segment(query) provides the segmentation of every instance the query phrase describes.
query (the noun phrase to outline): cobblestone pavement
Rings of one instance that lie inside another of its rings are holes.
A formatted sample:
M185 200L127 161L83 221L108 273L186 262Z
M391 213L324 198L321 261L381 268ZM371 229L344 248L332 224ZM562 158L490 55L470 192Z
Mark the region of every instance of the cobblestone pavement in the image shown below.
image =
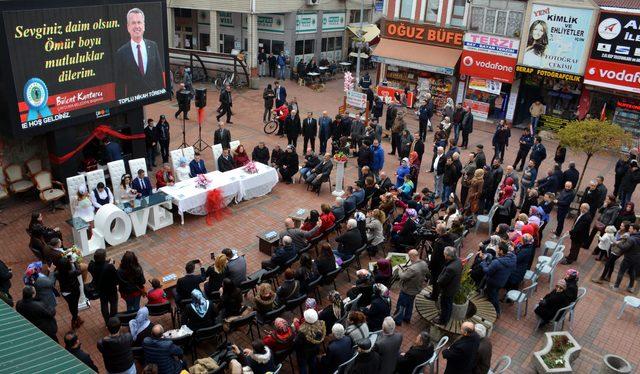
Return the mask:
M299 208L318 209L322 202L331 202L333 198L325 185L320 196L306 191L305 186L278 184L268 196L230 206L233 214L209 227L203 217L187 215L183 226L177 221L174 225L108 249L108 255L118 261L126 249L134 251L140 260L148 279L174 273L181 277L185 262L198 257L208 262L210 251L218 252L225 247L234 247L247 256L249 272L256 271L266 256L259 252L256 234L283 226L283 218ZM593 260L588 251L584 249L576 265L581 274L580 286L587 287L586 298L577 306L572 332L584 349L575 364L575 373L597 372L603 355L611 353L623 356L637 368L640 363L638 312L630 309L617 321L616 315L625 293L611 291L607 285L596 285L588 280L599 271L601 264ZM47 225L61 227L66 244L72 242L71 230L64 222L68 217L68 211L49 212L37 199L11 199L0 212L0 221L9 224L0 228L0 236L6 246L1 258L14 269L12 293L16 300L20 298L21 280L20 273L33 258L28 248L28 238L25 231L32 211L43 211ZM501 318L497 321L492 337L494 362L502 355L509 355L513 360L509 373L533 373L532 352L544 346L543 334L535 329L534 303L548 292L547 280L543 279L529 306L529 313L518 322L515 318L515 306L504 305ZM245 90L235 93L233 124L229 125L233 139L239 139L249 153L259 141L265 141L270 150L275 144L285 145L285 139L263 134L261 118L263 109L262 88L273 81L261 78L261 90ZM342 80L329 82L324 92L316 92L288 81L284 83L291 98L297 97L302 115L311 110L316 116L326 109L332 117L342 101ZM102 370L103 362L94 342L106 334L99 310L99 301L95 301L90 309L80 312L86 323L78 330L84 347ZM156 118L165 113L172 127L172 143L174 147L181 143L181 122L172 117L177 107L175 100L162 102L146 107L146 116ZM585 181L602 174L608 187L612 190L615 155L600 155L593 158L586 172ZM205 141L212 144L218 93L210 87L205 122L202 129ZM492 157L491 141L494 125L476 122L469 144L483 143L488 158ZM404 335L403 350L408 349L419 331L429 326L415 312L411 323L398 328ZM60 336L70 328L70 318L65 302L60 299L57 316ZM432 157L432 149L426 149L418 187L433 187L433 177L424 170ZM480 228L477 234L473 233L465 240L463 254L475 250L478 242L486 238L486 228ZM514 130L505 160L510 163L515 159L519 130ZM541 174L552 166L552 156L557 144L550 140L544 140L549 157L543 164ZM186 123L187 143L196 142L197 123L191 120ZM567 161L575 160L580 171L586 156L568 150ZM249 346L247 334L236 333L230 338L242 346ZM398 162L386 154L385 169L392 176ZM346 181L353 181L356 176L355 160L348 163ZM337 282L340 292L347 292L348 283L345 275L341 275ZM214 165L210 149L202 153L209 169ZM409 115L408 125L412 130L417 128L416 116ZM161 320L166 328L171 324L167 317ZM567 266L559 266L557 274L563 274ZM391 145L385 140L383 144L387 152ZM395 301L398 292L395 288L392 293ZM290 372L289 365L285 365L284 372ZM196 112L192 111L190 117L196 119Z

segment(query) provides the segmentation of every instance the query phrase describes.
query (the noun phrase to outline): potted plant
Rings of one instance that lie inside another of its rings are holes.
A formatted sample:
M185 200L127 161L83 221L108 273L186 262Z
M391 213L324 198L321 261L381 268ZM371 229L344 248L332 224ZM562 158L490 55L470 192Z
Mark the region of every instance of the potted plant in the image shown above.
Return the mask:
M469 303L469 299L472 293L476 291L475 285L471 277L470 272L470 268L466 266L463 269L459 290L457 292L454 296L453 303L451 319L464 320L466 317L467 312Z
M568 331L559 331L557 332L546 332L545 335L547 340L546 344L542 350L534 352L534 362L537 373L569 373L574 372L570 364L578 358L581 350L581 346L572 336Z

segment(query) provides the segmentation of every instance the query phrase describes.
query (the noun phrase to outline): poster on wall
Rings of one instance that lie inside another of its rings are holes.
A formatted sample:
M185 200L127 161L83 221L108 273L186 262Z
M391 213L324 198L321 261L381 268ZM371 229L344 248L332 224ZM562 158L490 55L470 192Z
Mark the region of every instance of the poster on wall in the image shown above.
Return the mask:
M16 101L17 119L13 134L24 135L45 132L84 120L96 119L113 109L122 110L161 100L167 97L165 69L167 65L166 12L163 2L137 2L103 5L89 5L70 7L53 7L38 9L20 9L22 3L18 1L9 5L2 13L2 20L5 46L11 53L7 54L11 65L4 67L13 76L15 95L10 99Z
M296 14L296 33L315 33L317 30L317 14L313 13L314 14L307 13L303 14Z
M339 31L344 30L346 25L345 20L345 13L323 13L322 22L322 31Z
M396 97L396 93L401 99L404 94L404 90L400 89L396 89L391 87L385 86L376 86L376 95L380 96L384 102L388 104L391 103L400 104ZM413 107L415 97L413 92L409 92L406 96L406 107Z
M520 57L520 64L531 67L581 75L584 70L585 62L583 58L584 52L588 49L591 33L590 25L594 10L587 9L560 7L543 4L532 4L532 9L529 26L525 30Z
M474 117L480 119L487 119L489 114L490 104L485 102L477 101L469 99L464 99L464 107L471 107L471 111Z
M487 79L477 78L469 78L469 89L481 91L490 93L496 95L500 94L502 86L502 83L497 81Z

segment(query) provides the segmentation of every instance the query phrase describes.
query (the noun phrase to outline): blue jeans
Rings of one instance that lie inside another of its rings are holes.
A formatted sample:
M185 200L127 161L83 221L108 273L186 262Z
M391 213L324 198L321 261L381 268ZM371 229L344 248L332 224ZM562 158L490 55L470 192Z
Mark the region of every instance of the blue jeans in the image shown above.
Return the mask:
M149 169L156 166L155 163L155 147L151 147L146 149L146 158L147 164Z
M443 177L442 175L438 176L437 173L438 172L434 170L435 177L434 178L434 182L435 190L434 192L436 197L438 196L442 196L443 188Z
M459 141L460 128L460 124L455 124L453 125L454 137L454 143L457 147L458 139Z
M620 192L621 206L624 208L629 201L630 201L633 194L633 192L631 191L627 191L621 190Z
M278 66L278 77L280 80L284 80L285 78L286 66Z
M454 192L451 186L445 185L443 187L443 191L441 199L441 201L448 205L448 201L449 195L453 192Z
M538 117L531 117L531 125L533 133L531 134L535 136L535 135L537 132L537 128L539 121L540 118Z
M308 175L307 174L311 172L311 168L304 167L299 170L300 174L305 181Z
M409 323L411 320L414 302L416 296L409 295L401 291L398 297L396 308L396 313L400 307L404 308L403 313L397 317L395 321L397 325L400 325L403 321Z
M125 298L127 312L131 312L136 311L140 309L140 306L141 296L133 296L135 297L131 297Z

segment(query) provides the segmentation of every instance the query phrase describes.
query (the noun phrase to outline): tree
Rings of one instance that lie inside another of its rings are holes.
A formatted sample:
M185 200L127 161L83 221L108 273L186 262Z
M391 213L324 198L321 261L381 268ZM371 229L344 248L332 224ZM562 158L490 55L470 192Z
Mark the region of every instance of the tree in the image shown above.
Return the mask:
M585 153L587 157L576 188L578 190L590 159L597 153L610 150L617 151L623 146L629 146L631 137L619 126L607 121L601 121L598 119L588 119L584 120L575 120L570 122L556 133L561 144L576 151L581 151Z

